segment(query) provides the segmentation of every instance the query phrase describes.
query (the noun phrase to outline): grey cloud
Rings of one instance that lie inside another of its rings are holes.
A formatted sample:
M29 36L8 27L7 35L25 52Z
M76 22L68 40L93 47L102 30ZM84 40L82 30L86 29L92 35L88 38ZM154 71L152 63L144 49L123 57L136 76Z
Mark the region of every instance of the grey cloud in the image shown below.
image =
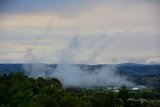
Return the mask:
M78 1L72 0L44 0L26 0L13 0L15 1L9 0L1 0L0 3L0 12L3 13L20 14L36 13L37 14L42 13L46 14L48 13L53 14L51 13L59 15L63 17L69 16L75 14L73 15L80 13L80 12L85 10L89 7L98 3L100 3L100 1L92 0L82 0Z

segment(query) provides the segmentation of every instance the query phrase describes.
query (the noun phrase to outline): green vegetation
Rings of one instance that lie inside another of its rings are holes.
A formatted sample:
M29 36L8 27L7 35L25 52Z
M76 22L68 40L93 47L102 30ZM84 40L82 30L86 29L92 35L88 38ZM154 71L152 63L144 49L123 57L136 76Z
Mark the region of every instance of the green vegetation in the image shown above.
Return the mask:
M160 107L160 90L158 89L145 89L134 91L128 90L126 86L122 86L119 92L113 92L112 90L92 89L84 89L70 88L64 89L61 83L57 79L53 78L49 78L43 79L45 78L40 77L36 79L32 78L29 78L21 73L14 73L16 74L8 75L0 75L0 107L147 107Z

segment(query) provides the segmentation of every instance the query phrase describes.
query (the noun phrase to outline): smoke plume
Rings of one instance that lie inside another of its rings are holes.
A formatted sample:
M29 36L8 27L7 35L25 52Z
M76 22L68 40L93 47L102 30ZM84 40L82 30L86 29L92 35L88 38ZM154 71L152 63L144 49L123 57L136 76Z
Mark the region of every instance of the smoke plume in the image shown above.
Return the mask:
M23 67L25 71L26 72L24 73L30 77L38 78L37 77L53 78L52 77L59 79L61 83L62 83L64 87L94 87L115 86L120 86L124 84L128 86L134 85L128 81L127 81L126 77L121 76L116 73L116 67L115 65L105 66L98 69L92 70L90 70L86 68L82 69L79 65L75 65L83 63L88 64L93 64L96 59L103 51L107 46L109 44L106 36L102 35L103 36L84 37L76 36L72 38L70 42L66 48L61 51L60 52L58 57L60 61L60 62L56 67L52 67L46 64L39 63L36 59L37 58L33 55L32 50L28 50L27 55L27 57L29 60L27 65L26 63ZM86 53L86 56L81 55L80 53ZM31 63L29 63L29 62L33 62Z

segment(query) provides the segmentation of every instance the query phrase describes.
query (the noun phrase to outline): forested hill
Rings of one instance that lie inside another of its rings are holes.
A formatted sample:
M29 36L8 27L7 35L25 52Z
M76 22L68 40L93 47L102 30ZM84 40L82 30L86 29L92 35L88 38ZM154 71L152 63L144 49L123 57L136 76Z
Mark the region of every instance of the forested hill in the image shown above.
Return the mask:
M15 73L11 75L0 75L0 107L160 107L160 89L149 88L145 88L137 90L131 90L124 85L119 88L118 91L113 91L115 90L105 88L102 89L98 88L96 89L92 88L93 89L86 88L75 88L67 87L69 88L64 88L60 81L55 78L44 78L40 77L36 78L30 78L26 76L22 73Z
M117 72L120 74L132 76L136 76L141 75L139 76L152 75L156 75L160 74L160 64L158 65L159 64L151 65L135 64L131 63L126 63L117 65L116 64ZM8 73L6 74L13 72L21 72L25 71L23 69L23 64L0 64L0 73ZM88 65L87 65L80 64L75 66L78 66L82 69L93 71L101 68L106 66L110 66L111 65L103 64L92 65ZM47 65L54 68L53 69L57 67L57 65L55 64L51 64Z
M125 75L129 77L127 78L131 81L135 82L136 84L148 86L156 87L160 88L160 64L150 65L137 64L129 63L123 63L125 64L121 64L114 66L117 68L116 71L118 73L121 75ZM9 74L15 72L24 72L23 68L23 64L0 64L0 74L7 73L5 74ZM79 64L74 66L78 66L83 70L87 70L93 72L96 70L100 69L104 67L110 66L112 65L103 64L91 65L87 65ZM54 69L58 66L55 64L50 64L46 66L48 66L52 67Z

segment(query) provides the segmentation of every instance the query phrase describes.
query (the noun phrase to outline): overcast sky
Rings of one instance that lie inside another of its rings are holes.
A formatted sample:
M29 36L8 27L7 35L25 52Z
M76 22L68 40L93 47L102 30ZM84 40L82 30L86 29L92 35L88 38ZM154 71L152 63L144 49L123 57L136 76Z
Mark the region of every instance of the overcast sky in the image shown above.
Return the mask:
M27 58L26 53L27 55L28 50L32 50L32 54L38 62L53 63L59 63L62 58L60 58L62 53L64 54L66 50L72 52L66 53L73 57L75 63L122 63L126 62L141 63L160 63L160 0L0 0L0 63L22 63L26 62ZM67 47L71 45L76 45L76 49L72 47ZM76 43L73 41L76 36Z

